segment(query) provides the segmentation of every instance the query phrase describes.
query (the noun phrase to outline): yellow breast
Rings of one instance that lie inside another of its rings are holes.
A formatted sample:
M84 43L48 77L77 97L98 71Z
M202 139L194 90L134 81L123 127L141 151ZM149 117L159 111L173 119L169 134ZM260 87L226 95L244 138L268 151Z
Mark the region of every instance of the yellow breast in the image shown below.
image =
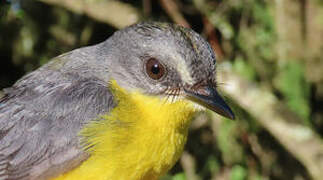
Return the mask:
M146 96L138 92L127 92L116 84L116 82L112 82L112 92L118 104L109 114L103 116L102 120L89 124L82 130L81 135L85 137L86 143L91 156L77 168L55 179L60 180L66 179L71 180L129 180L127 179L136 180L150 180L157 179L171 168L180 156L186 141L189 124L194 112L193 106L188 102L184 100L179 100L173 103L166 102L165 98Z

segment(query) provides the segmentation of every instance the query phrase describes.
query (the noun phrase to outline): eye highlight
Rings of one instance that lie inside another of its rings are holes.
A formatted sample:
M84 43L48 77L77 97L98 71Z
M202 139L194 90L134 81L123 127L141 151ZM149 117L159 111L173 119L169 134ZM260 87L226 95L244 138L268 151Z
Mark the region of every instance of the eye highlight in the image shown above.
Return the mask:
M155 79L153 80L157 80L163 77L165 73L165 69L163 65L156 59L154 58L150 58L146 63L146 71L150 78Z

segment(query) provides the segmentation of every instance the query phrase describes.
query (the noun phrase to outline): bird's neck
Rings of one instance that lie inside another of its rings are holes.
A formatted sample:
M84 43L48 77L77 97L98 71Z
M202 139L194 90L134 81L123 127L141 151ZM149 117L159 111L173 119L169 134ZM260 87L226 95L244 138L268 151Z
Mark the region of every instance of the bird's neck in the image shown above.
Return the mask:
M102 116L102 120L94 122L88 125L81 133L86 139L91 156L76 169L58 178L59 179L79 180L86 179L134 179L156 179L167 172L173 166L180 156L186 141L189 124L194 112L193 106L188 101L180 100L172 103L166 102L163 98L144 95L138 92L126 92L113 81L111 90L116 98L117 105L109 114Z

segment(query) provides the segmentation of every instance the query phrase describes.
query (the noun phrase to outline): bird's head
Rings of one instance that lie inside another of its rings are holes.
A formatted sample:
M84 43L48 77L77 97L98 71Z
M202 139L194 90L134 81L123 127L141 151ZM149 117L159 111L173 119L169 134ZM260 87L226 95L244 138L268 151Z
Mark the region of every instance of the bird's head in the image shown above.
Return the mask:
M214 53L208 42L203 39L199 34L190 29L175 25L164 23L141 23L129 27L117 32L110 38L113 41L107 41L105 46L109 47L109 53L112 59L110 67L114 67L110 71L113 77L121 87L128 89L138 89L146 94L153 95L182 97L190 100L218 113L230 119L234 119L234 114L216 90L217 83L216 80L216 58Z

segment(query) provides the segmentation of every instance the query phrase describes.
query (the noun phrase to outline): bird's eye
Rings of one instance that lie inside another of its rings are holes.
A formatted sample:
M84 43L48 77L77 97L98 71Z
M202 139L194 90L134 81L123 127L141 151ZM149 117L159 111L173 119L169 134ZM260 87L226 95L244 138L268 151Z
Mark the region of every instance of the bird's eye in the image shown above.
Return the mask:
M165 73L165 69L163 65L156 59L154 58L150 58L146 63L146 71L150 78L155 79L153 80L157 80L163 77Z

